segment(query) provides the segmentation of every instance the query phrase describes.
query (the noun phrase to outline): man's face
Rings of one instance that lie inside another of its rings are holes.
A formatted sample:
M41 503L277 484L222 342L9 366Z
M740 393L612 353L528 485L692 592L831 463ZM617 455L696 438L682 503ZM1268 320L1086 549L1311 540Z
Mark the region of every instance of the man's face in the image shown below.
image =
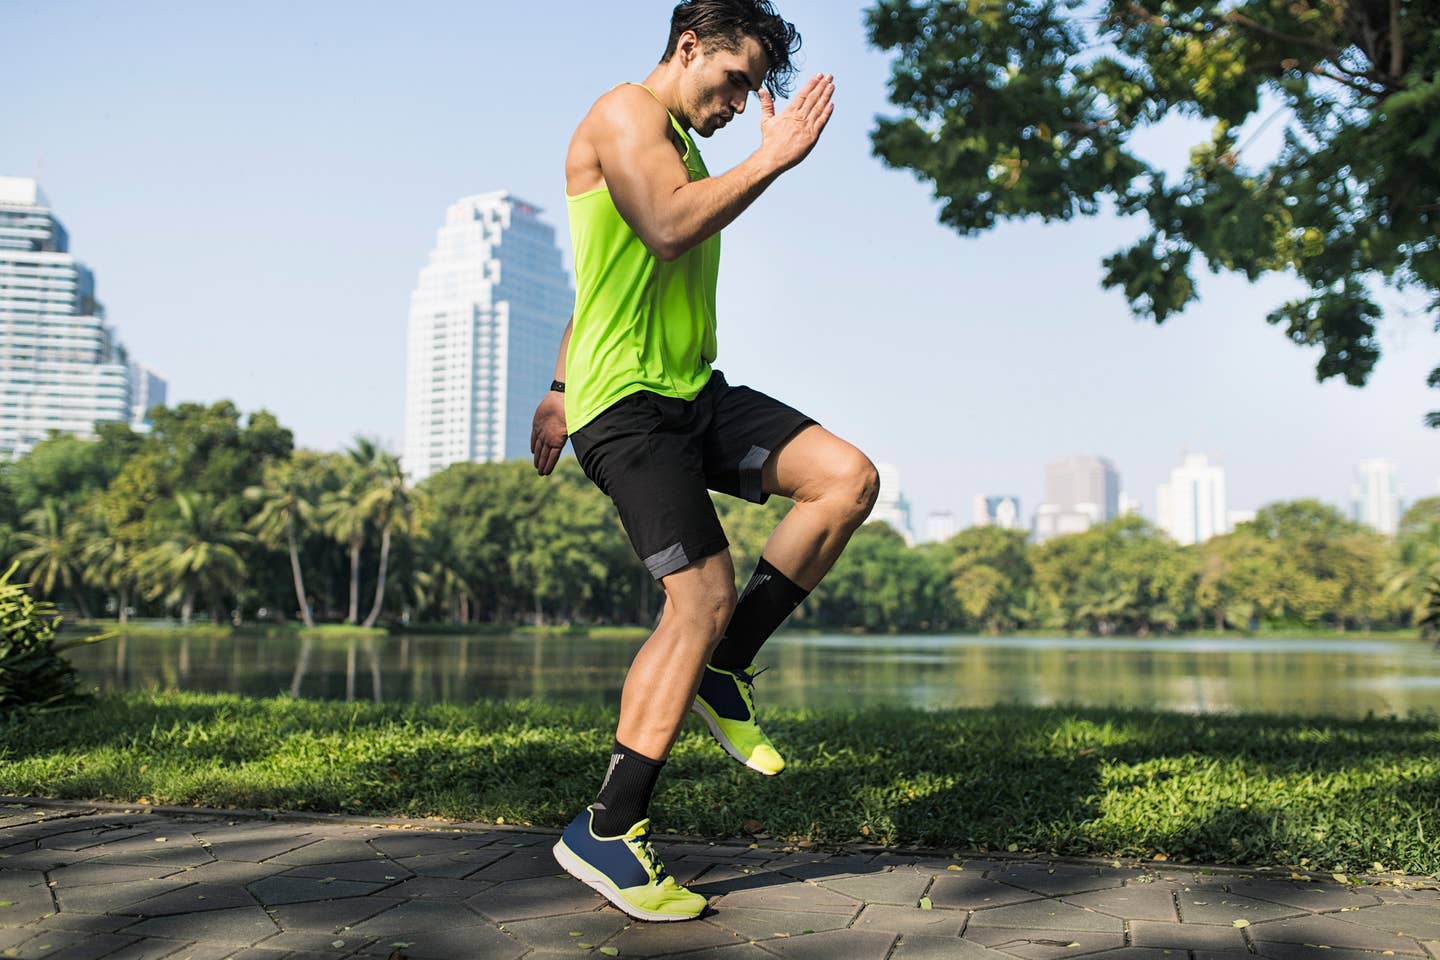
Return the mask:
M732 52L701 42L697 49L697 55L687 69L687 113L692 127L699 136L708 138L745 109L749 95L761 87L767 68L767 60L759 43L753 37L742 37L737 50Z

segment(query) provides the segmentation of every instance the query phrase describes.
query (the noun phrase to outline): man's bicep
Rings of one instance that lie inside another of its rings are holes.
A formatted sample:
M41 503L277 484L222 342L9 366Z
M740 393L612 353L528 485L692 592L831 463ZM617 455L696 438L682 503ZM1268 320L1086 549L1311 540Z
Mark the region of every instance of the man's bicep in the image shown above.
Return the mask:
M621 119L597 147L603 177L618 211L643 242L653 248L663 242L675 192L689 182L688 171L668 136L656 130L653 125L632 115Z

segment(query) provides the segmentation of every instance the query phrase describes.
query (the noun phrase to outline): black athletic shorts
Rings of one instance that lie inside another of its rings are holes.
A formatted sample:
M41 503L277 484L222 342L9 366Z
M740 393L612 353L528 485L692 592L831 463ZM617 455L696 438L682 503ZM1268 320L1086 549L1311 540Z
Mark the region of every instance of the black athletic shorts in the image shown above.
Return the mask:
M615 503L634 550L657 580L729 547L707 490L715 490L761 504L768 499L761 486L761 470L773 452L814 419L749 387L731 387L718 369L692 402L644 391L622 398L570 437L583 472Z

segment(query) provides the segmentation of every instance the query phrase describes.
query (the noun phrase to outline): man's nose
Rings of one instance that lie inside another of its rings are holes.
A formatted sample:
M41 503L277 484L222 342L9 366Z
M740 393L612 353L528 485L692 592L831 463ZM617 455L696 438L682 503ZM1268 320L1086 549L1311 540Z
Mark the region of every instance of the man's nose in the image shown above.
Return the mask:
M737 100L732 102L732 105L736 114L743 114L748 100L748 93L747 95L743 95Z

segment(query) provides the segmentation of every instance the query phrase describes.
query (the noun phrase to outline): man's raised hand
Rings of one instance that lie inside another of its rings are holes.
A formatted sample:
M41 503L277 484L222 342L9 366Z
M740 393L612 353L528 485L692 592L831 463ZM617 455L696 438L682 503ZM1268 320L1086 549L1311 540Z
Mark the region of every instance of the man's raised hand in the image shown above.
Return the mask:
M833 113L834 105L831 100L835 87L833 75L819 74L811 78L782 112L776 113L774 100L767 90L761 88L759 95L762 113L761 125L762 139L761 151L782 171L791 168L805 159L814 147Z

